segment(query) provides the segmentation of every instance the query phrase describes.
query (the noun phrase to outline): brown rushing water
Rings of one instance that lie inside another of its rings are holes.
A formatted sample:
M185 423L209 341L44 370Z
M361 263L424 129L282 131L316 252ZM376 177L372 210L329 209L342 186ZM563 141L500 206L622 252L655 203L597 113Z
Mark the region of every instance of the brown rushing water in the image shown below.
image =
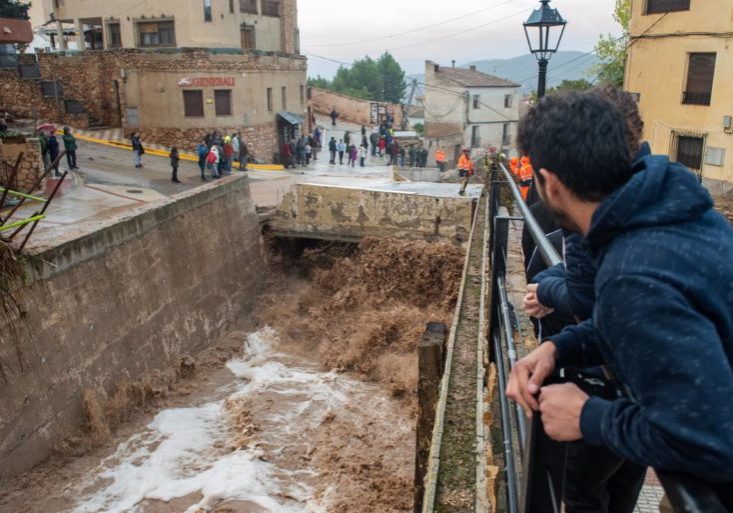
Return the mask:
M192 380L181 385L186 391L166 402L167 408L123 428L113 440L82 457L40 467L0 493L0 512L124 512L160 513L212 511L242 513L291 512L407 512L412 510L416 365L416 347L426 321L449 321L462 264L462 250L448 245L386 240L366 240L357 253L340 254L327 250L310 251L300 260L301 278L279 275L271 280L270 293L262 298L258 330L229 334L227 343L242 348L221 368L201 367Z

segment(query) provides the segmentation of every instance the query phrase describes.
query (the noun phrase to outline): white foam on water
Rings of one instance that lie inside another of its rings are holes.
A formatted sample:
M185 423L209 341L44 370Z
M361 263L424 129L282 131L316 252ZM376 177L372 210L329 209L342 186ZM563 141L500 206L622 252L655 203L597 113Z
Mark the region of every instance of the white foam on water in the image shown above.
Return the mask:
M203 496L200 502L190 507L186 513L213 509L217 503L228 500L249 501L270 512L285 513L315 512L321 509L313 498L313 490L299 478L317 475L311 468L295 471L279 468L264 460L262 450L252 447L231 452L223 450L232 435L224 407L225 401L217 400L198 407L169 409L160 412L144 431L133 436L119 446L114 454L104 460L75 491L82 497L73 511L77 513L118 513L139 511L140 503L147 499L166 501L199 493ZM228 362L227 366L239 381L230 399L247 398L264 391L282 398L275 407L262 412L253 412L257 419L267 424L267 432L260 435L269 446L284 447L303 426L319 424L330 409L347 401L349 389L358 385L350 379L337 379L337 374L320 372L316 366L291 367L279 360L273 348L277 343L277 335L272 329L266 328L249 335L242 357ZM99 488L96 492L85 494L84 490Z

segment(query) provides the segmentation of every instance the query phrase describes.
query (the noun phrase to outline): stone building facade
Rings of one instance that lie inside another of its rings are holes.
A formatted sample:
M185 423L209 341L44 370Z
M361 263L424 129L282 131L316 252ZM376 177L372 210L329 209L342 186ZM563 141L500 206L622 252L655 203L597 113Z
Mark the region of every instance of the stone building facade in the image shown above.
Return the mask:
M79 127L121 126L127 136L137 131L145 142L193 150L205 133L217 130L222 133L241 131L253 155L266 162L273 160L282 140L301 132L306 110L306 59L299 55L296 0L257 0L234 2L216 0L175 2L167 0L156 2L155 14L143 11L151 8L137 1L119 1L112 5L102 0L66 0L56 9L54 2L39 2L42 7L50 7L58 20L75 19L81 33L88 34L94 20L102 22L104 49L90 50L75 52L37 53L40 80L60 84L66 97L81 105L88 119L86 123L71 123L45 99L35 99L46 119ZM149 47L150 37L144 35L144 46L139 43L150 23L159 23L174 17L174 44ZM119 24L119 31L113 40L110 25ZM245 42L250 27L256 28ZM129 13L123 17L118 14L123 11Z
M631 45L628 52L624 88L638 96L640 110L645 123L644 137L651 145L654 153L669 155L671 159L682 163L702 178L706 185L715 191L731 191L733 182L733 107L730 100L733 95L733 83L730 79L730 71L733 66L733 49L730 45L730 35L733 31L733 4L725 0L692 1L688 0L635 0L632 5L629 29Z

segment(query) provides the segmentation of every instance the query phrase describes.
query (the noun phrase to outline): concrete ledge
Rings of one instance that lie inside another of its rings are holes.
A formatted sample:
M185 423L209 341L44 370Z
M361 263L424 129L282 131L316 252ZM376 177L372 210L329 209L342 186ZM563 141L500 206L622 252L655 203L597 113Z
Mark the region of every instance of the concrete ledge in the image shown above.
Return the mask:
M460 196L456 194L458 186L446 186L438 184L383 184L382 188L374 184L372 189L365 189L358 186L339 186L328 184L298 183L286 194L276 211L270 225L275 235L304 237L348 241L357 241L366 236L381 237L392 237L425 240L438 240L462 244L466 242L471 226L476 199L469 196Z
M122 216L103 221L91 232L55 246L32 254L38 264L29 270L28 277L31 283L38 280L46 280L75 266L103 255L110 249L142 236L165 222L230 194L249 193L249 183L246 176L237 176L228 178L178 194L163 202L146 205L128 212Z

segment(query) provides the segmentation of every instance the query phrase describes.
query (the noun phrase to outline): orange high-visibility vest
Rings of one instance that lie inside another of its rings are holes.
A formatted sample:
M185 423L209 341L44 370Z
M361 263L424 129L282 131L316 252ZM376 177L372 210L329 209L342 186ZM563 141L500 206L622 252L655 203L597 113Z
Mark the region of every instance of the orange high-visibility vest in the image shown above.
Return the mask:
M520 181L520 191L524 200L526 201L532 184L533 178L533 169L531 165L527 159L527 162L520 167L518 171L518 177Z
M470 158L464 152L460 158L457 166L459 170L465 170L469 172L469 175L473 174L474 166L473 168L473 163Z
M445 162L446 158L445 152L441 149L438 149L436 152L436 157L435 155L436 161L436 162L443 163L441 162Z

